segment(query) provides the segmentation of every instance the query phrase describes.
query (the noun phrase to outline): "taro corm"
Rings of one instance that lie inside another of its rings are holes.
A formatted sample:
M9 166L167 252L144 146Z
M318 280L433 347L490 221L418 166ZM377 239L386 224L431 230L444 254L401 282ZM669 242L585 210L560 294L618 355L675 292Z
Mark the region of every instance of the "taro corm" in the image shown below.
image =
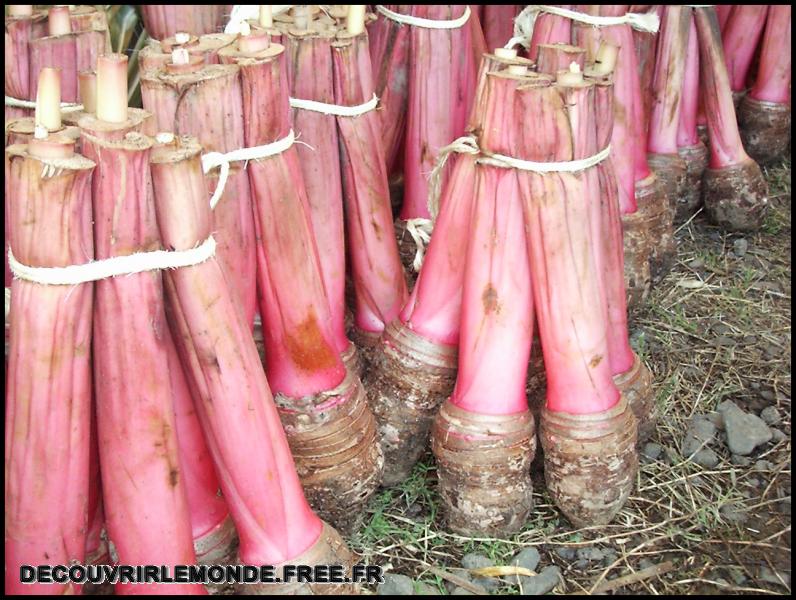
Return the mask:
M663 10L663 17L661 21L652 85L652 100L647 143L647 158L661 185L670 214L673 219L686 198L686 182L687 168L684 159L679 155L677 145L677 132L679 124L679 116L686 64L686 54L691 11L686 7L676 6L665 6Z
M614 383L607 340L607 313L594 249L593 204L601 202L599 180L584 175L564 172L542 173L520 170L518 174L524 210L534 300L547 378L547 395L539 426L544 453L546 485L558 507L577 526L608 523L622 507L632 488L638 463L635 447L637 436L636 418ZM525 124L517 137L515 158L540 162L567 161L587 154L590 134L573 136L573 127L578 121L595 128L593 85L570 71L558 74L556 85L528 85L518 88L517 101L522 111L518 121ZM543 115L541 122L522 115Z
M525 390L526 373L532 340L533 310L522 206L516 170L478 164L463 283L457 378L453 394L441 407L432 427L432 447L437 463L442 508L449 529L465 535L509 536L523 527L533 506L530 467L536 444L534 418L529 410ZM513 154L515 125L522 120L514 105L515 88L530 79L525 66L487 74L484 107L483 130L478 142L483 153Z
M739 111L742 138L744 147L751 157L761 163L768 163L781 156L789 145L791 117L790 103L791 67L791 5L770 5L765 32L763 38L759 65L754 85L742 102Z
M755 231L762 225L768 202L766 182L758 165L744 150L736 119L730 83L722 48L715 7L693 8L700 53L700 77L710 145L710 163L703 176L703 202L709 218L718 225L730 231Z

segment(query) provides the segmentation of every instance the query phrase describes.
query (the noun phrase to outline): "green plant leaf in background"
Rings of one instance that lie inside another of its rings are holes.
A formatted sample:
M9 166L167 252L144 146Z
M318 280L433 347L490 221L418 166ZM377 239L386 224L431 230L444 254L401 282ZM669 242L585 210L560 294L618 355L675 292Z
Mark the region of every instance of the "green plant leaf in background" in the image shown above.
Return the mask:
M108 20L111 41L112 51L116 53L125 53L128 57L128 101L130 106L141 107L140 84L138 57L140 51L148 41L148 36L144 28L140 13L135 5L103 5L98 7L106 12Z

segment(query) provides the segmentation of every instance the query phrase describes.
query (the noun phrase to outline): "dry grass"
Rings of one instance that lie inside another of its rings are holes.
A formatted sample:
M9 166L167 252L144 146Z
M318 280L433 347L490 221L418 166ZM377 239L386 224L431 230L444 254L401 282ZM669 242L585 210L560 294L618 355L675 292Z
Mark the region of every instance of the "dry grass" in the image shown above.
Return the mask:
M771 190L771 209L762 232L744 236L749 248L742 258L731 252L739 235L726 234L711 226L699 215L678 230L679 262L671 274L655 289L646 307L633 317L633 343L655 373L657 399L664 415L653 441L665 449L657 461L643 461L634 494L613 523L607 527L574 529L549 501L541 479L536 486L535 509L524 531L509 539L470 539L445 532L438 510L435 470L431 456L416 468L412 477L398 488L383 491L371 501L368 526L348 541L366 560L445 591L440 573L461 574L459 560L466 552L477 551L504 565L523 547L536 546L543 556L539 568L558 563L564 576L555 593L609 593L676 594L711 593L788 593L790 584L766 582L759 576L764 565L773 573L790 575L790 244L790 158L766 171ZM771 403L779 407L787 440L758 449L749 466L733 465L724 444L714 444L722 459L715 469L704 469L681 456L680 445L688 418L711 411L726 398L755 413ZM554 551L563 546L612 548L617 559L580 568ZM729 504L746 513L747 521L736 524L723 508ZM499 593L518 593L518 588L506 585Z

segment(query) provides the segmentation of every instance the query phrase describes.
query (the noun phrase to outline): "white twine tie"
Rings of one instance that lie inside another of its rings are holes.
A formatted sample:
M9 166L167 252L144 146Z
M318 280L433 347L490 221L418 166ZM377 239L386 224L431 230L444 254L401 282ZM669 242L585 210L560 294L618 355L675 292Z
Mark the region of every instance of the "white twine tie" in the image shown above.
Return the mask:
M344 106L303 99L294 98L290 97L289 102L291 107L320 113L330 115L344 117L356 117L367 113L375 109L378 103L378 98L374 93L372 99L362 104L354 106Z
M431 29L457 29L462 27L468 20L471 13L469 5L465 5L465 10L461 17L451 20L439 20L427 19L399 13L393 11L382 5L376 5L376 10L389 19L399 23L422 28Z
M530 45L537 16L541 13L546 13L568 18L575 21L597 27L613 26L627 24L639 31L655 33L659 30L660 21L657 11L653 10L647 13L630 13L620 16L608 16L590 15L556 6L542 5L529 5L515 18L514 35L504 47L511 48L518 44L528 49Z
M9 247L8 253L9 267L15 278L45 285L74 285L103 280L108 278L156 270L181 268L196 265L204 262L215 255L216 243L212 235L194 249L178 251L168 251L164 250L140 252L129 255L88 262L84 264L61 267L33 267L21 264L15 258Z
M5 105L12 107L34 109L36 108L36 103L32 101L18 99L11 96L5 95ZM84 107L82 104L70 103L64 103L66 102L60 104L61 112L73 112L82 111Z
M203 170L205 174L214 168L219 167L219 176L215 190L210 200L210 206L213 210L222 196L228 178L231 162L255 160L265 158L279 154L291 147L296 140L292 128L287 136L274 142L259 146L235 150L227 153L212 152L207 153L201 156Z
M502 168L511 168L543 174L567 172L579 172L595 166L607 158L610 154L610 144L596 154L586 158L559 162L538 162L519 159L482 150L483 157L476 159L476 163Z

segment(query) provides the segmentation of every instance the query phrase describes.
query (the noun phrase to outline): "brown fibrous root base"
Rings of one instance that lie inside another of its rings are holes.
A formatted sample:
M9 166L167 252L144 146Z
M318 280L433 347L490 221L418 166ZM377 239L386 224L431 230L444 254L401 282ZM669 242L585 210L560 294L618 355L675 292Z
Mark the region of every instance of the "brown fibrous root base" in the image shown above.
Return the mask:
M791 121L791 109L789 104L782 104L757 100L746 95L741 103L739 111L740 130L744 148L749 155L760 164L767 164L782 156L787 150L790 137Z
M368 406L364 390L358 377L348 369L345 378L336 389L297 399L276 394L275 399L295 462L297 471L309 503L320 516L345 533L354 531L361 523L367 501L381 484L384 468L384 458L377 439L376 421ZM338 398L345 398L342 402L323 407Z
M661 281L666 274L670 272L676 260L677 249L674 234L674 211L664 196L660 182L654 172L650 176L636 183L636 199L638 206L638 211L647 224L649 238L647 242L650 260L650 273L653 283Z
M706 211L712 222L729 231L755 231L762 226L768 203L766 182L757 163L750 159L738 164L717 169L707 168L703 177L703 200Z
M703 174L708 164L709 153L708 148L699 140L698 143L692 146L678 148L678 152L685 162L686 168L686 192L682 203L678 203L675 218L677 222L684 222L694 214L701 204L701 191Z
M347 575L350 574L352 566L357 563L357 557L348 548L338 532L325 522L321 535L316 543L301 555L287 562L291 565L307 565L312 567L318 565L342 565ZM241 595L352 595L358 593L357 585L351 583L333 584L288 582L290 583L256 584L243 584L236 586L236 592ZM284 564L275 566L274 575L281 580L285 581Z
M655 173L666 201L673 223L676 218L680 205L685 204L687 196L687 166L683 158L678 154L659 154L649 153L648 158L648 164Z
M650 292L651 286L649 237L647 224L640 212L636 212L622 215L622 220L624 255L624 271L627 305L629 310L633 310L643 305Z
M454 390L457 368L457 352L455 347L435 343L418 335L401 322L397 320L387 325L378 346L371 355L371 364L363 379L370 405L379 425L379 439L385 458L384 486L393 486L405 480L427 447L431 423L439 406Z
M548 490L560 511L577 527L607 525L621 509L631 493L638 469L637 436L637 422L626 400L620 396L620 401L613 408L595 414L577 415L543 409L540 424L540 441L544 450L545 478Z
M653 387L653 376L646 364L634 352L634 363L628 371L614 376L614 383L628 403L638 423L638 442L646 441L654 433L658 418Z
M442 405L432 428L432 449L437 463L438 489L445 518L449 529L462 535L499 537L516 533L524 527L533 506L530 467L535 454L536 444L535 419L530 411L509 415L485 415L462 410L448 400Z

